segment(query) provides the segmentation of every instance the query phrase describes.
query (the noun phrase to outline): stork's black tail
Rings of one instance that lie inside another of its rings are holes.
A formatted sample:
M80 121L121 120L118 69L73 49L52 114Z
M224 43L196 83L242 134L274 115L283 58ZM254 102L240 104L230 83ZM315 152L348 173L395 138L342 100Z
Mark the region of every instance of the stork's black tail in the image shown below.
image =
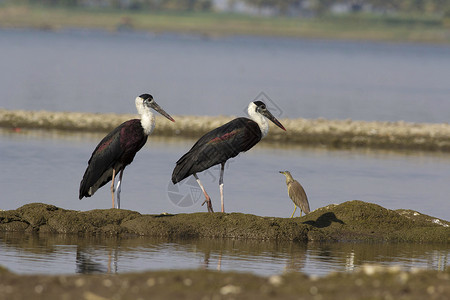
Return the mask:
M94 171L92 165L94 164L89 164L86 170L80 183L79 193L79 197L80 201L83 197L91 197L93 194L97 189L93 190L90 191L91 187L95 184Z
M83 197L89 197L91 196L88 192L89 187L88 186L87 182L89 167L86 170L84 175L83 178L80 183L79 193L79 197L80 201Z
M193 160L189 158L189 152L182 157L178 160L172 174L172 180L173 184L175 184L181 181L189 176L193 174L191 170L193 166Z
M216 158L221 156L216 154L214 150L211 156L206 155L208 151L202 151L194 145L194 147L177 161L172 176L172 182L175 184L192 175L203 171L217 164L223 161Z

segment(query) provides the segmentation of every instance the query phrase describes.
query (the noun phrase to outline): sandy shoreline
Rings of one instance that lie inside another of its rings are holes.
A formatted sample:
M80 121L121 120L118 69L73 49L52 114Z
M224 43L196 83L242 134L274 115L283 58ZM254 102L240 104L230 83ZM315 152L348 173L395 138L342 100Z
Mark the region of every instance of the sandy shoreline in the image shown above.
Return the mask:
M347 120L303 119L284 119L280 120L286 128L286 132L272 126L271 131L264 141L272 143L289 144L336 148L350 148L354 147L380 149L401 150L435 151L450 152L450 126L447 122L441 124L397 122L372 122ZM0 127L16 130L25 129L52 129L66 131L89 132L108 132L121 123L132 118L137 118L137 115L125 114L102 114L70 112L29 111L0 109ZM174 116L176 122L172 123L157 115L157 125L153 134L157 136L198 138L205 133L227 122L233 118L225 116Z

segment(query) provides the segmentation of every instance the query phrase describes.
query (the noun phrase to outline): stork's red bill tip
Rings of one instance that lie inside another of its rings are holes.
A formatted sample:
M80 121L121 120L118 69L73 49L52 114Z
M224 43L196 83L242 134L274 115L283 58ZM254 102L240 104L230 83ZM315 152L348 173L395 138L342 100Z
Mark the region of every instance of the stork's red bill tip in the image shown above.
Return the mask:
M279 122L275 117L273 121L279 128L280 128L284 130L285 131L286 131L285 127L280 123L282 122Z

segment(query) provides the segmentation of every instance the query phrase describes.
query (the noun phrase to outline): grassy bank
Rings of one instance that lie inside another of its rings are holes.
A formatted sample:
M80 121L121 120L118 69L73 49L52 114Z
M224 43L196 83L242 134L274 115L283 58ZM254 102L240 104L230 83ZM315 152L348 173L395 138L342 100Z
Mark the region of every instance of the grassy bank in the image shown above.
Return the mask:
M450 43L450 28L448 20L435 17L411 16L403 16L391 17L364 15L354 15L314 18L263 17L234 14L205 13L197 12L136 12L130 11L53 8L39 6L19 5L0 5L0 27L7 28L35 28L49 30L57 30L70 27L81 28L94 28L115 31L121 28L125 28L142 31L192 33L208 36L237 35L253 35L304 38L323 38L360 40Z

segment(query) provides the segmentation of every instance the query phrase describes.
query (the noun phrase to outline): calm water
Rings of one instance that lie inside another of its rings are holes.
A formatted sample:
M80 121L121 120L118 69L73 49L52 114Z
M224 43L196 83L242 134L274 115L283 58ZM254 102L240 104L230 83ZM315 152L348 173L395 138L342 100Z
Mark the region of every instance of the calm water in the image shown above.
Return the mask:
M297 40L277 38L235 37L209 39L195 36L159 35L140 33L107 33L100 31L67 30L58 32L19 30L0 30L0 106L9 109L134 113L133 97L149 91L170 114L211 115L241 115L246 105L264 91L266 96L259 97L277 109L276 117L294 117L369 120L402 120L416 122L448 122L450 113L450 46L442 46L311 40Z
M333 271L344 272L351 271L365 263L376 263L389 266L398 265L406 269L414 267L441 270L448 268L450 253L447 245L395 244L322 244L274 243L255 241L210 240L188 241L173 241L138 238L126 239L79 238L72 235L35 236L0 233L0 264L20 273L57 273L124 272L166 269L202 268L251 272L262 275L278 274L288 270L321 276ZM288 168L305 187L313 210L329 204L358 199L379 204L389 209L408 208L448 220L450 216L449 156L447 154L374 152L370 151L330 151L295 147L282 149L267 147L263 144L229 162L225 174L225 204L227 212L240 212L266 216L289 217L294 207L287 195L284 177L277 172ZM1 209L13 209L31 202L42 202L68 209L85 210L111 207L109 188L100 189L92 198L78 200L78 187L90 154L102 135L92 134L61 134L50 132L15 133L3 130L0 134L0 166ZM151 138L125 172L122 191L122 207L144 213L175 213L205 211L200 205L202 196L197 186L186 181L182 186L173 186L169 181L174 162L191 146L193 141ZM211 195L215 208L219 209L218 169L214 168L209 172L200 173L200 177Z
M69 30L60 32L16 30L0 30L0 107L11 109L135 113L133 99L138 93L151 92L169 114L241 115L248 102L259 95L274 109L276 117L291 117L376 120L402 120L418 122L448 122L450 85L450 46L409 45L239 37L214 39L185 36ZM20 273L123 272L152 269L203 268L245 271L266 275L291 270L320 275L333 271L348 271L364 263L399 264L406 268L415 267L442 269L448 266L449 251L439 245L357 244L277 244L262 242L224 241L172 241L141 239L114 240L102 239L83 239L61 236L43 237L0 234L0 263ZM376 203L390 209L407 208L450 221L449 154L375 151L333 151L297 147L271 148L262 144L228 162L225 174L225 207L228 212L240 212L266 216L289 217L294 207L287 195L284 177L278 171L287 169L305 186L312 210L326 205L355 199ZM68 209L85 210L111 207L109 189L104 187L91 198L78 201L78 187L89 157L102 135L90 134L65 134L38 131L17 133L0 129L0 184L1 194L0 209L14 209L31 202L44 202ZM175 213L205 211L199 189L188 180L175 187L169 182L175 161L194 143L189 140L151 138L125 172L122 190L122 207L144 213ZM200 174L217 210L219 206L218 167Z
M309 243L280 243L253 241L211 240L173 241L145 238L111 239L94 237L88 238L79 238L75 236L57 235L48 236L7 234L0 233L0 242L1 264L18 273L44 273L48 274L73 273L119 273L166 269L205 269L229 271L249 272L265 276L287 272L301 272L311 275L323 276L331 272L350 272L365 264L380 264L386 266L398 266L406 270L413 268L423 268L437 270L444 270L449 266L450 252L446 245L419 244L415 245L406 244L328 243L323 244Z
M277 171L288 169L305 187L312 209L356 199L378 204L389 209L408 208L436 217L450 220L450 186L448 182L450 175L450 158L449 154L425 153L407 153L360 151L332 151L295 147L289 148L272 148L257 144L254 149L227 162L224 179L226 211L249 213L264 216L289 217L293 209L293 205L287 194L284 176ZM30 135L3 131L0 135L0 164L5 171L0 172L0 188L2 192L1 209L13 209L31 202L42 202L69 209L86 210L97 208L108 208L112 205L108 186L101 189L91 198L78 200L78 188L89 157L102 135L55 135L39 131ZM176 160L192 146L192 140L162 139L150 138L146 146L137 155L133 163L125 170L122 188L122 208L147 213L173 213L207 211L200 205L203 200L201 192L196 184L187 180L176 186L169 183ZM218 186L219 166L198 174L213 200L214 208L219 209L220 199Z

